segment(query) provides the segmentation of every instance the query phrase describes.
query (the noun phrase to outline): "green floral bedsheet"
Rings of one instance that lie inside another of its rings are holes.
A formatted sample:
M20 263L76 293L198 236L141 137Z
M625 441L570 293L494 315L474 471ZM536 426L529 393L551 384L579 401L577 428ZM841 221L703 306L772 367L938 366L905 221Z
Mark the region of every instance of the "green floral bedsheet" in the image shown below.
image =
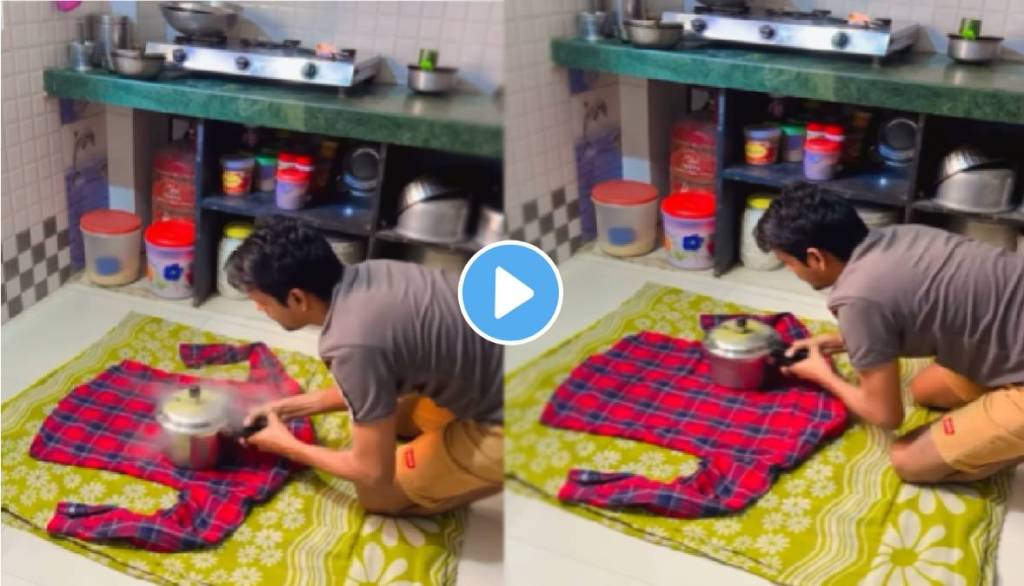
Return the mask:
M285 586L386 584L396 586L453 584L465 520L464 510L429 518L393 518L366 514L357 503L351 484L306 471L294 478L272 499L254 509L243 525L220 546L200 552L159 554L115 544L101 544L48 536L44 529L59 500L115 504L146 512L170 506L176 501L176 492L168 487L119 474L36 461L28 455L29 446L42 421L68 391L123 359L137 360L164 370L185 371L177 352L178 342L238 342L161 319L132 314L87 350L2 405L2 522L27 530L120 571L162 584L259 585ZM275 350L289 374L309 390L324 387L330 376L319 359L293 352ZM313 418L317 434L322 444L340 446L349 442L347 414L330 414ZM206 375L247 377L248 364L201 368Z
M901 483L887 462L888 433L857 424L794 471L783 475L768 494L740 515L691 520L664 518L638 512L562 504L555 497L570 468L577 467L608 471L625 470L665 480L696 471L696 457L634 441L549 428L539 423L540 414L553 391L583 359L606 349L623 336L647 329L699 340L698 317L702 313L758 312L753 309L670 288L649 284L613 312L506 377L506 470L511 490L535 496L610 527L660 545L713 558L783 584L798 586L841 585L985 585L993 583L995 554L1009 487L1008 475L962 487L919 487ZM905 430L936 417L921 408L910 408ZM902 363L903 383L928 363L918 360ZM815 334L835 328L824 322L808 321L807 325ZM838 367L847 376L852 374L847 362Z

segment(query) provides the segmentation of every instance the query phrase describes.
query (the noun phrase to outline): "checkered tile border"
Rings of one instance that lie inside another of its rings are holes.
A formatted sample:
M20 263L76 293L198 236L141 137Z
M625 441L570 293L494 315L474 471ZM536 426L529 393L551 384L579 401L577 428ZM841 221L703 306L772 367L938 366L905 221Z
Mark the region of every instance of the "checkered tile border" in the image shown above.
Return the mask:
M2 293L2 323L18 315L67 281L72 276L68 227L58 227L59 223L66 224L66 218L60 223L56 215L31 228L17 233L12 242L5 240L2 252L2 274L3 278Z
M584 243L581 233L579 200L576 198L568 199L565 188L561 187L547 195L523 204L521 212L522 226L510 226L510 238L532 243L549 255L557 264L570 258Z

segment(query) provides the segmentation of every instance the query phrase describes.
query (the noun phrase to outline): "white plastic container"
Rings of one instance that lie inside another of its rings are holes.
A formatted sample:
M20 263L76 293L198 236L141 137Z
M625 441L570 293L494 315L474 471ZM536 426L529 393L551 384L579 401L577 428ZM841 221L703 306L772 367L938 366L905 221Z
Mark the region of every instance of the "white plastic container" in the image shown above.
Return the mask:
M595 205L599 244L606 253L615 256L623 257L643 255L653 250L657 243L658 199L657 189L652 184L630 180L609 180L596 185L592 192L592 199Z
M665 198L661 205L664 224L665 244L669 262L675 267L687 270L707 270L714 266L714 242L716 201L714 196L707 192L688 190L683 190L674 193Z
M82 216L80 223L83 239L87 276L91 283L101 286L115 286L128 284L138 279L140 275L142 241L141 220L137 215L125 211L104 209L92 211Z
M195 257L195 224L187 220L171 219L152 223L145 232L147 263L147 277L153 292L158 296L170 299L180 299L192 296L194 292L193 279L193 265Z
M229 222L224 227L222 237L218 246L218 254L217 287L219 293L224 297L236 299L243 299L247 297L246 293L238 290L228 282L225 266L230 256L254 230L254 226L247 222Z
M772 194L758 193L752 195L747 198L742 222L740 248L740 259L743 265L750 269L767 271L779 268L782 264L772 252L763 252L757 245L754 233L755 228L758 222L770 205L773 199Z

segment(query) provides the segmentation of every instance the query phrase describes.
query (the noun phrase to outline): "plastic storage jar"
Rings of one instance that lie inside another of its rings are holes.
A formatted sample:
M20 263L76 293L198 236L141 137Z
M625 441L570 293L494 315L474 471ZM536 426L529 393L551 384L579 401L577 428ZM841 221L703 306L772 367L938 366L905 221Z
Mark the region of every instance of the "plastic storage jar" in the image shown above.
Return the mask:
M816 139L807 141L805 145L804 174L807 179L814 181L830 180L834 177L841 152L841 144L827 139Z
M297 155L295 158L295 168L311 176L314 170L314 159L312 156L304 155Z
M193 294L193 265L195 253L195 224L187 220L173 219L152 223L145 232L145 237L147 260L147 277L154 293L159 296L172 299L186 298Z
M252 156L242 155L228 155L221 158L222 170L222 187L225 194L236 196L248 194L251 190L255 161Z
M845 143L846 137L846 129L842 125L832 124L825 126L825 138L834 142L837 142L841 144Z
M696 189L714 193L717 168L715 122L709 117L700 116L685 119L676 123L673 128L670 158L670 191L685 189Z
M743 265L753 270L774 270L781 266L781 261L771 252L763 252L757 245L754 234L754 230L758 222L773 201L774 196L766 193L757 193L749 196L746 201L746 206L742 220L740 250L740 258Z
M825 130L826 126L824 123L816 122L809 122L806 126L806 140L811 140L821 138L826 138L826 134Z
M227 261L231 254L255 230L252 223L236 221L227 223L224 227L221 240L218 246L218 255L217 288L219 293L225 297L237 299L243 299L247 297L246 293L238 290L228 282L225 266Z
M278 155L277 167L278 171L294 168L295 166L296 155L292 153L286 152L280 152Z
M295 168L278 171L275 196L275 201L278 208L288 210L297 210L303 208L307 200L307 192L311 176Z
M774 164L778 157L779 146L781 131L777 125L771 124L763 124L744 127L745 141L745 156L747 164L760 166Z
M678 268L690 270L704 270L713 267L713 239L715 224L715 197L709 193L698 191L679 191L665 198L661 204L665 234L665 247L668 253L669 262Z
M781 125L782 137L781 159L786 162L802 162L804 155L804 145L806 133L806 127L801 124L790 123Z
M274 192L276 185L277 163L277 158L272 155L259 155L256 157L257 169L257 190L261 192Z
M141 238L141 219L133 213L116 210L96 210L82 216L80 223L83 239L87 277L92 283L102 286L114 286L127 284L139 279L142 243Z
M658 191L652 184L630 180L609 180L596 185L591 193L595 206L599 243L602 249L610 255L624 257L646 254L655 248L657 241Z

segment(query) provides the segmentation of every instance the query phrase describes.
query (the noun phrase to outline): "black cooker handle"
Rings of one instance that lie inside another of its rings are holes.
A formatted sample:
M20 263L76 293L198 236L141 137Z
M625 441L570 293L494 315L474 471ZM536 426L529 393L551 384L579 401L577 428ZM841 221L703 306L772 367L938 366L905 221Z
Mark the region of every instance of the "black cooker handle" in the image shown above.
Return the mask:
M793 356L786 356L786 348L779 348L772 351L771 355L774 363L780 367L787 367L802 361L809 356L809 351L806 349L801 349L795 352Z
M247 438L265 428L268 423L267 415L260 414L255 417L252 422L240 429L237 433L237 437L243 438Z

